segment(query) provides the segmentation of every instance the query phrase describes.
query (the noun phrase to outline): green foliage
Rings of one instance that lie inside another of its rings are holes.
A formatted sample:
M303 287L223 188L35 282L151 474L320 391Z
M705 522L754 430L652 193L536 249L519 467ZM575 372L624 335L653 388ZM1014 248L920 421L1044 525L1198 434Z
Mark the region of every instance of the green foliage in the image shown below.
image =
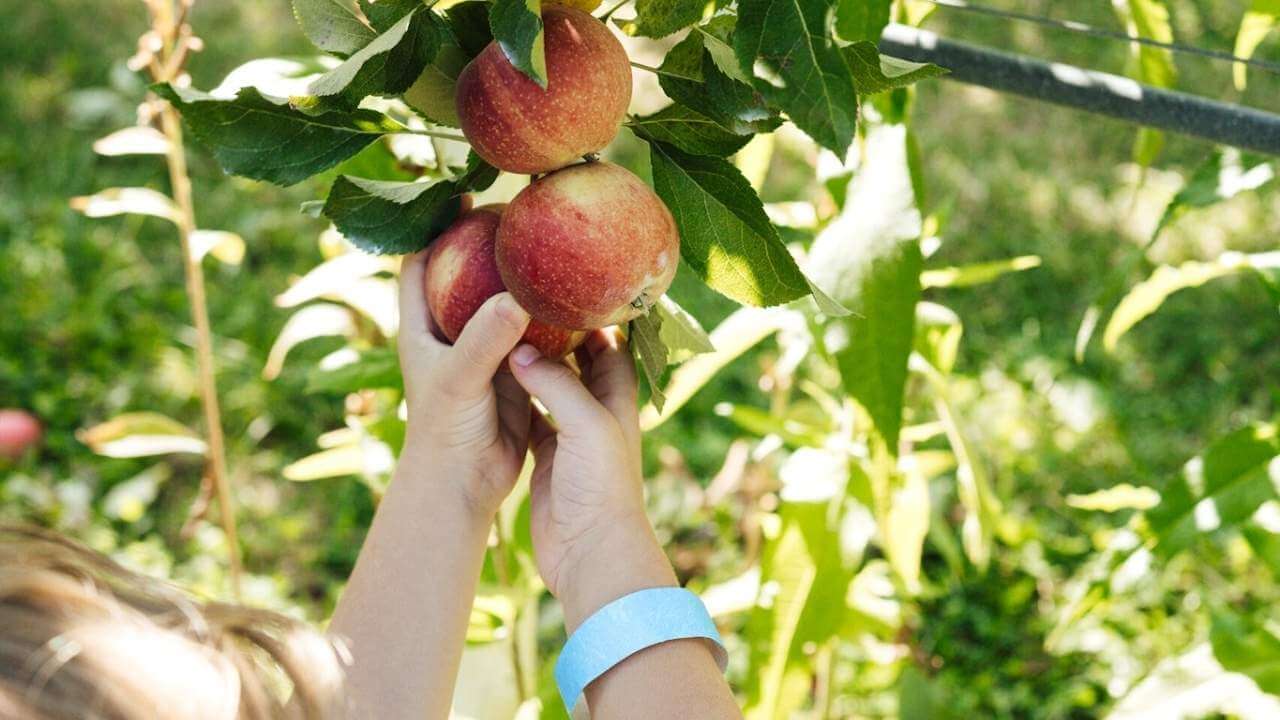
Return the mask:
M409 88L438 53L442 41L443 23L434 13L423 8L410 12L388 29L336 67L313 82L309 87L310 93L319 99L319 104L339 109L354 110L365 97L372 95L398 95Z
M1280 0L1251 0L1249 8L1241 24L1236 40L1234 51L1235 56L1246 59L1251 58L1265 39L1280 23ZM1246 89L1248 65L1236 62L1234 69L1234 80L1237 89L1242 91Z
M496 0L490 10L489 19L492 35L511 64L543 88L547 87L547 72L545 58L543 29L540 0Z
M403 131L404 126L373 110L321 110L313 114L293 108L286 100L266 97L252 87L241 90L234 99L224 100L191 90L163 85L154 90L178 108L197 139L211 150L217 160L227 172L286 185L291 185L330 168L351 157L382 135Z
M799 3L779 0L740 0L738 4L739 18L733 41L743 71L749 72L758 61L781 78L782 88L758 79L754 86L787 114L790 120L822 146L843 157L854 135L857 120L858 104L851 72L835 42L828 33L830 3L825 0Z
M1228 670L1242 673L1254 680L1263 691L1280 696L1280 638L1272 627L1228 611L1218 611L1213 614L1212 627L1210 635L1215 657Z
M672 105L652 114L635 118L630 125L639 135L647 140L668 144L688 154L727 157L738 151L751 139L751 135L740 135L729 132L712 120L691 109L681 105Z
M692 25L702 18L705 3L698 0L637 0L635 4L636 18L632 32L637 35L660 38Z
M724 70L724 54L722 49L733 32L733 17L717 17L701 31L692 33L670 50L658 70L659 83L666 94L678 103L712 119L733 134L743 135L774 130L780 123L777 113L767 106L763 96L743 80L749 77L740 67L736 73Z

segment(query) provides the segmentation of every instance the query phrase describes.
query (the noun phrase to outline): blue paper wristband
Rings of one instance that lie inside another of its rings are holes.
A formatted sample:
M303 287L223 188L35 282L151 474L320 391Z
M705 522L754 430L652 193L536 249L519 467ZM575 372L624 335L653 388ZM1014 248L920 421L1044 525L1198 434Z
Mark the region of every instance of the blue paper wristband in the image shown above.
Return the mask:
M727 655L713 620L698 596L688 590L667 587L642 590L625 596L608 604L589 617L569 638L556 664L554 675L562 698L571 715L579 702L586 686L626 658L646 648L677 639L704 638L714 643L713 653L722 672L726 667Z

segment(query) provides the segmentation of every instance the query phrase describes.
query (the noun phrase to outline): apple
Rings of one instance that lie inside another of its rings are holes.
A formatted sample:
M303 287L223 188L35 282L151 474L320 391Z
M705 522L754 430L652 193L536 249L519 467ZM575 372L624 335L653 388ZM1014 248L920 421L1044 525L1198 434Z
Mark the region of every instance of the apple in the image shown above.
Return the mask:
M19 459L26 451L39 443L43 433L41 424L34 416L25 411L17 409L0 409L0 458L15 460Z
M678 266L680 242L673 216L658 196L639 177L616 165L600 161L574 165L539 178L518 193L504 211L498 228L496 251L498 267L506 287L535 320L560 327L587 330L624 323L644 313L669 288Z
M458 75L455 100L462 131L475 151L488 162L501 170L523 174L537 174L555 170L604 147L615 137L629 107L633 78L627 54L618 40L604 24L586 12L567 6L546 4L542 11L547 84L546 90L513 66L496 42L492 42Z
M427 304L437 330L449 342L455 342L465 325L486 300L506 289L497 268L494 250L496 232L504 205L486 205L462 214L433 244L425 269L424 288ZM585 339L585 333L552 326L535 320L530 322L522 341L533 345L547 358L560 358L576 348Z

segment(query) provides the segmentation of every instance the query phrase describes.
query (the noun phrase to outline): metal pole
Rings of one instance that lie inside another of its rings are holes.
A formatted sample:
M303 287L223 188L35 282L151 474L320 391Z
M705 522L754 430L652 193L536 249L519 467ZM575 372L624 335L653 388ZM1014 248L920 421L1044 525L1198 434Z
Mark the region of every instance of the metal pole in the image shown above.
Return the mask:
M1213 142L1271 155L1280 155L1280 115L1207 99L1194 95L1155 88L1124 77L992 50L942 38L932 32L894 23L884 30L879 49L886 54L917 62L930 62L949 69L948 78L1000 91L1109 116L1143 125L1202 138Z

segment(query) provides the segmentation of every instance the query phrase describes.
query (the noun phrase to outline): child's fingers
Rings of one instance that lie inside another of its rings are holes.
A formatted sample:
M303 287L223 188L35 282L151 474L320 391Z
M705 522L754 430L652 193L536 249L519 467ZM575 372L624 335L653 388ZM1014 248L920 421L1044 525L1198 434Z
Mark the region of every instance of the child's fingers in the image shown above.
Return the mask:
M564 365L546 358L530 345L521 345L511 355L511 369L516 378L525 389L545 406L554 417L560 433L566 437L588 438L596 436L601 427L610 420L608 411L596 400L573 371Z
M398 301L401 333L430 334L424 288L424 273L426 261L429 254L429 249L414 254L405 256L400 267Z
M528 394L510 374L500 372L492 379L496 398L496 404L500 425L515 448L522 451L528 443L530 424L530 404Z
M475 395L486 390L508 354L521 338L529 322L529 316L508 293L499 293L485 302L468 322L451 349L443 355L443 375L449 387L463 394Z
M590 375L584 374L588 379L588 385L592 393L617 420L630 440L639 441L637 396L638 392L635 366L625 342L614 328L594 331L584 344L592 357Z

